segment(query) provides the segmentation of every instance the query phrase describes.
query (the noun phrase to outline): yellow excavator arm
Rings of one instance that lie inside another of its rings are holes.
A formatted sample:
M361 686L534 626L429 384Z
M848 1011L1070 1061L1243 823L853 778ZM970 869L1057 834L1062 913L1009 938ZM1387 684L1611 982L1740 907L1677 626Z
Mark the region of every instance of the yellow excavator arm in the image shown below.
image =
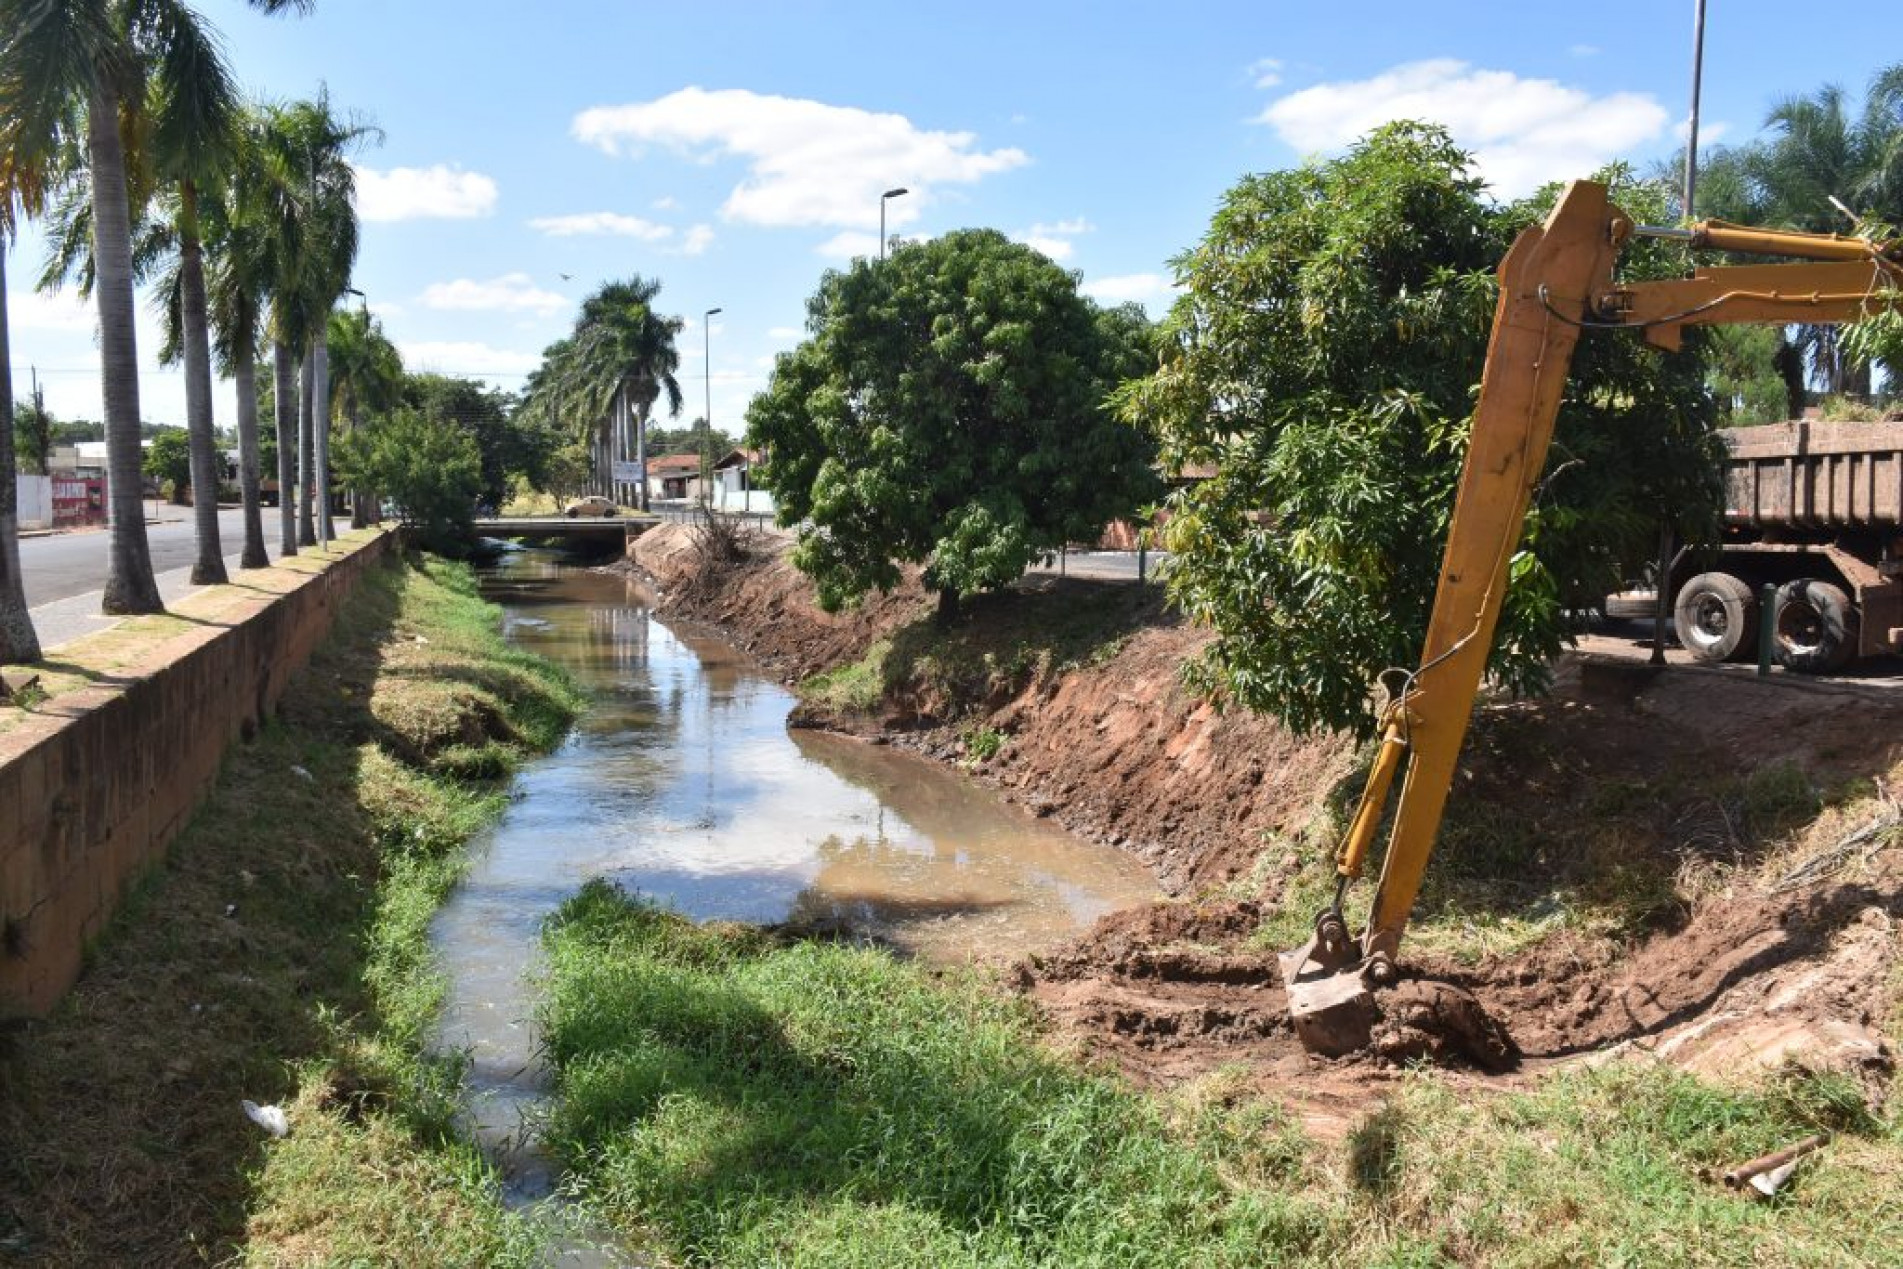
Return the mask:
M1363 796L1337 857L1339 880L1335 903L1318 917L1314 939L1280 958L1296 1032L1310 1049L1331 1055L1363 1047L1379 1010L1371 991L1395 981L1400 942L1430 858L1488 656L1528 505L1544 465L1575 345L1584 330L1634 330L1659 347L1676 349L1684 326L1697 324L1847 322L1903 301L1903 247L1858 238L1745 228L1712 221L1681 231L1636 226L1610 202L1605 186L1584 181L1571 184L1543 225L1522 232L1499 267L1500 293L1478 400L1421 663L1386 707L1379 745ZM1685 239L1694 246L1816 262L1699 269L1691 279L1621 284L1614 273L1622 246L1635 234ZM1354 938L1341 911L1346 888L1362 871L1398 774L1402 783L1367 928Z

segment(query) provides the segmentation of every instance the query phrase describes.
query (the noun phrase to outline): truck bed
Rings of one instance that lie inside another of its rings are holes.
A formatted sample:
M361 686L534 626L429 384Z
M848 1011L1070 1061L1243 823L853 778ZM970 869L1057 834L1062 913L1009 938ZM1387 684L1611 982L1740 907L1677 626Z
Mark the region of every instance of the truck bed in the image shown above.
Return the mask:
M1726 466L1726 524L1736 527L1823 529L1896 526L1903 523L1903 422L1824 422L1804 421L1725 430L1721 433L1731 453Z

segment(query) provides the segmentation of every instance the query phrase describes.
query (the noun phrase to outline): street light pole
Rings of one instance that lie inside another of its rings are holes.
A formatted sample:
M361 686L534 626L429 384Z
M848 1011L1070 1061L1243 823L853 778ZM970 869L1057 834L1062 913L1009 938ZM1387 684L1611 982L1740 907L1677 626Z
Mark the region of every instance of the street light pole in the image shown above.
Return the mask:
M702 443L703 477L702 489L703 501L711 504L711 487L713 480L711 457L711 317L723 312L723 308L715 307L706 311L703 318L704 350L704 406Z
M881 195L880 204L880 215L879 257L882 263L886 255L886 204L890 199L908 194L909 190L904 187L898 187L886 191Z

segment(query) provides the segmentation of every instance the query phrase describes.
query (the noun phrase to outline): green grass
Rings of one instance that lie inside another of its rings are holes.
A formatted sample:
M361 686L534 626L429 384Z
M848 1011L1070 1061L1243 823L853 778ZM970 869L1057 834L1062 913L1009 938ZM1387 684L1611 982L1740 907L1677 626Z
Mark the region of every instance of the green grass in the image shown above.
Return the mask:
M369 569L339 615L331 636L285 695L279 720L228 754L214 793L93 948L85 977L50 1019L18 1026L0 1045L0 1235L57 1264L308 1263L517 1264L533 1258L533 1231L502 1210L488 1168L452 1128L463 1061L426 1052L443 989L427 940L427 922L463 868L462 842L504 804L495 782L455 774L455 748L425 724L447 681L494 710L492 744L508 757L554 743L581 701L565 675L502 644L497 611L479 599L469 570L428 560ZM294 1131L271 1141L237 1111L240 1098L287 1106Z
M931 616L921 617L871 645L858 660L813 676L800 686L806 702L842 714L871 714L887 708L932 722L954 722L1006 704L1039 678L1102 665L1114 657L1140 625L1155 618L1160 600L1153 590L1121 584L1073 580L1034 590L1011 589L969 598L952 628L941 628Z
M746 926L698 927L596 883L570 902L551 924L548 1038L561 1078L554 1141L575 1170L572 1184L632 1237L645 1232L669 1262L726 1266L1612 1265L1883 1264L1903 1258L1903 1147L1893 1123L1871 1118L1850 1082L1787 1072L1748 1088L1724 1089L1646 1062L1568 1071L1521 1093L1483 1095L1427 1070L1412 1074L1341 1143L1310 1140L1293 1114L1239 1072L1225 1072L1167 1097L1142 1095L1044 1050L1026 1009L967 976L938 977L873 949L781 941ZM1822 1128L1839 1134L1778 1201L1764 1205L1724 1190L1715 1173Z

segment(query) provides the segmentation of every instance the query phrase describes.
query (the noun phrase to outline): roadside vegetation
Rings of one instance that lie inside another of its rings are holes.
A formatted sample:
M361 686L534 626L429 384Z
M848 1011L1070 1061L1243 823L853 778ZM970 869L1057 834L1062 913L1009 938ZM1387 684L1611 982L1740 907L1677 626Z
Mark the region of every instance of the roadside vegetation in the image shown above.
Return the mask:
M861 723L878 716L895 716L909 725L949 724L984 715L1019 695L1035 681L1108 662L1134 630L1164 618L1162 595L1156 587L1051 582L982 594L969 601L954 625L921 616L871 644L856 661L812 675L798 686L804 703L843 724ZM997 744L979 744L995 753Z
M1300 1103L1281 1101L1237 1069L1161 1095L1138 1092L1044 1047L1031 1012L970 973L936 974L877 950L826 941L786 941L752 927L695 925L597 882L567 904L551 926L547 1036L562 1095L551 1137L574 1171L574 1186L632 1238L645 1234L668 1262L728 1266L1154 1266L1293 1265L1891 1263L1903 1254L1903 1180L1888 1163L1900 1144L1896 1121L1871 1117L1853 1082L1789 1070L1742 1089L1720 1089L1658 1065L1578 1069L1524 1091L1475 1100L1442 1074L1414 1073L1344 1140L1317 1140L1303 1131ZM1786 1199L1763 1205L1723 1189L1713 1174L1819 1129L1840 1134Z
M426 1052L442 996L426 938L429 918L462 869L462 842L504 804L496 777L559 739L580 702L564 675L502 643L495 610L476 595L473 576L461 566L414 558L369 571L270 727L229 754L215 792L91 951L86 975L49 1019L9 1026L0 1044L0 1251L63 1264L305 1263L516 1264L532 1255L534 1233L500 1207L488 1168L454 1128L462 1060ZM244 1117L241 1099L285 1107L291 1135L275 1141Z

